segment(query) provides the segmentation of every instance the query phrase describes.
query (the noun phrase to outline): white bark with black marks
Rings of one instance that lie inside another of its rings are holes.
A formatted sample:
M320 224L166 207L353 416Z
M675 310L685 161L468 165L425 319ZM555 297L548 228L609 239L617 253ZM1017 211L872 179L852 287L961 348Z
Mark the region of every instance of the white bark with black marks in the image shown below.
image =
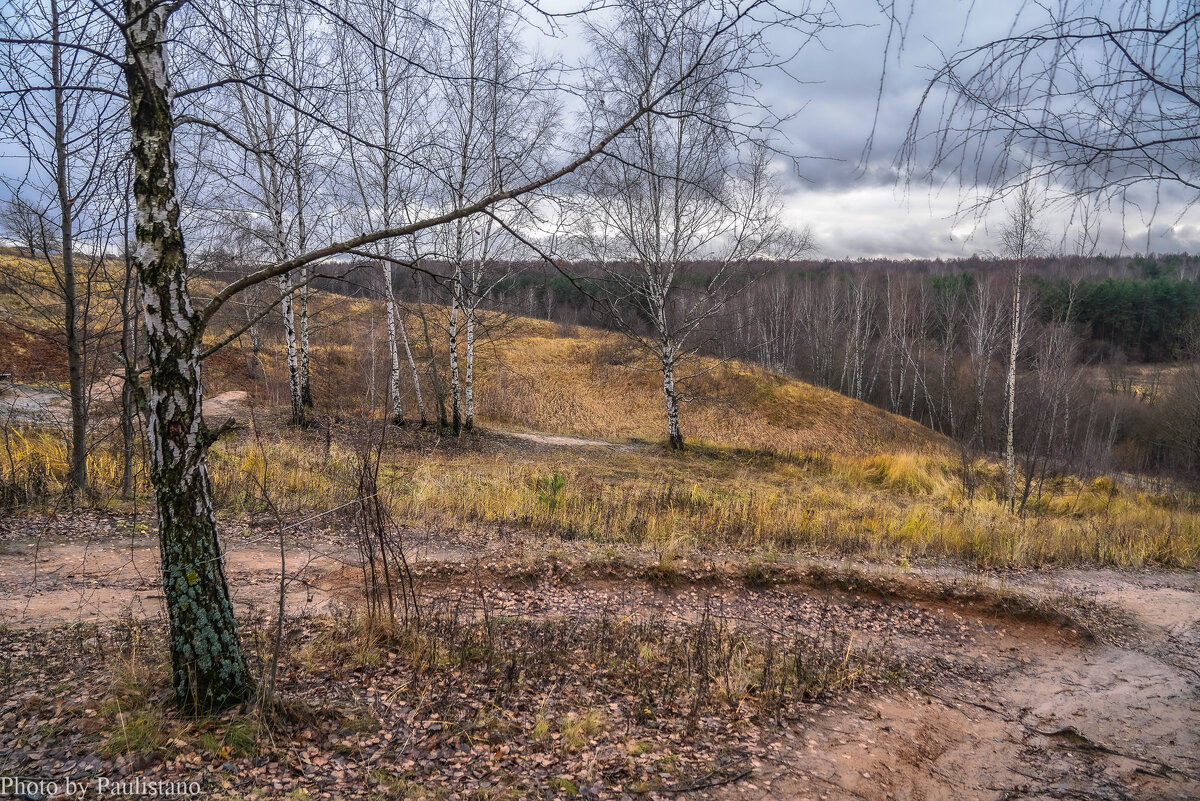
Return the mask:
M388 343L390 355L390 366L389 381L391 412L391 420L394 425L400 426L404 425L401 388L401 366L398 339L398 312L395 299L392 276L392 266L390 262L382 261L381 266L384 281L385 307L388 332Z
M457 268L453 279L451 305L449 314L448 329L449 355L451 378L451 422L452 432L457 436L461 432L463 423L462 390L459 357L459 327L460 305L459 298L461 290L461 268Z
M465 377L464 393L465 413L464 426L467 431L473 430L475 409L474 394L474 368L476 324L476 312L474 307L470 306L466 310Z
M306 268L300 272L302 284L299 293L300 298L299 373L300 394L302 406L306 409L313 409L313 399L311 386L310 365L309 308L309 289L308 282L311 270Z
M675 372L676 366L676 351L671 347L667 345L663 347L661 365L663 384L663 392L666 409L669 444L672 449L683 449L684 442L680 427L679 414L679 403L677 393Z
M134 259L142 291L148 362L147 425L151 477L157 503L164 598L169 618L173 682L177 700L186 710L209 711L231 707L250 697L253 684L241 646L223 568L206 459L210 435L201 416L201 360L203 325L188 296L186 258L176 193L173 154L173 122L164 53L168 7L153 0L124 0L128 49L127 78L131 119L137 246Z
M1016 488L1016 467L1014 441L1015 425L1015 402L1018 354L1020 344L1021 326L1021 294L1022 272L1021 260L1018 260L1014 273L1011 313L1010 339L1006 383L1005 471L1006 479L1006 498L1011 507L1015 502Z
M289 382L289 391L291 406L291 424L302 427L306 425L306 416L301 385L293 297L293 289L289 274L279 276L278 282L281 295L281 314L284 326L284 335L286 347Z

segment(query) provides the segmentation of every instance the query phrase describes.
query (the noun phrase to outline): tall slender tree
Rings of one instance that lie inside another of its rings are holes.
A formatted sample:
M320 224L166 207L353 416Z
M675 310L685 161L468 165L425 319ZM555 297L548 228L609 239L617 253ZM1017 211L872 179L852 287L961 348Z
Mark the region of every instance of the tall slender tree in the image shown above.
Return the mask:
M395 3L388 0L356 0L347 3L343 12L349 24L338 31L336 59L345 88L343 125L356 128L356 136L343 138L340 168L349 177L350 203L359 217L361 229L389 228L412 220L428 197L429 170L425 167L435 143L433 135L441 110L434 105L434 78L421 64L430 64L437 47L438 30L431 22L433 10L426 2ZM404 423L402 376L407 365L422 424L426 421L420 374L414 359L403 312L398 306L392 278L398 266L419 259L419 246L411 237L408 241L384 240L363 253L374 256L379 265L388 331L388 346L391 362L388 385L391 419L397 426Z
M765 129L747 132L729 125L744 53L729 42L716 45L695 33L708 28L707 7L679 3L637 2L624 11L621 24L613 30L592 30L598 56L592 69L591 112L601 118L621 118L646 95L674 86L653 114L642 117L609 157L595 160L581 173L577 191L576 239L581 253L601 266L607 290L601 300L612 322L655 360L661 378L668 442L673 449L684 447L680 413L680 365L698 349L702 326L753 278L753 262L789 245L807 245L807 238L789 238L779 220L779 200L773 185ZM705 65L695 80L678 80L698 60ZM682 42L666 46L682 22Z
M275 121L256 130L267 135L250 139L242 106L296 113L315 134L302 140L316 145L358 136L355 130L339 123L329 104L320 102L321 81L302 85L275 56L301 53L298 40L278 49L262 46L274 32L244 3L233 1L96 0L101 18L115 22L126 50L124 59L105 56L106 64L123 70L128 110L136 213L134 263L140 286L145 327L147 444L158 515L165 604L168 612L174 684L178 701L188 709L218 709L248 699L252 686L223 569L205 453L222 429L209 430L200 414L202 357L216 349L202 342L207 327L226 304L248 288L290 276L336 255L359 253L386 240L400 240L486 212L507 201L528 196L566 177L607 151L678 90L707 77L712 53L736 50L747 55L727 66L745 70L777 63L769 49L767 31L774 26L811 26L813 21L765 0L738 3L710 0L706 15L685 21L686 8L664 31L666 53L681 50L669 80L652 82L617 115L604 117L531 173L510 175L495 189L474 186L452 209L423 207L411 220L356 233L344 224L324 230L309 225L303 238L291 217L282 224L278 213L292 197L310 198L310 184L294 194L295 176L279 168ZM198 207L189 204L187 219L180 198L237 197L247 213L264 216L267 224L259 229L265 242L287 244L253 270L220 288L198 309L189 290L184 222L197 237L203 234ZM287 0L277 10L320 17L304 38L303 63L311 68L318 36L348 24L340 6ZM179 171L176 158L191 158L192 148L176 148L177 139L200 139L203 132L228 155L216 163L189 162ZM609 3L580 10L597 28L625 22ZM56 41L40 28L11 37L18 47L32 53ZM549 94L569 92L571 71L562 71L540 89ZM259 183L272 197L248 197L238 184L260 173L266 177ZM213 192L184 195L178 177L182 173L193 187L212 184ZM21 74L21 59L14 59L4 68ZM203 62L208 78L186 68ZM169 53L187 52L188 59L167 58ZM188 79L175 86L181 65ZM331 70L313 69L308 75L329 75ZM85 45L73 44L72 52L89 52ZM294 235L294 240L280 236L280 227Z
M1005 392L1005 440L1006 496L1011 509L1016 507L1016 463L1014 442L1016 421L1017 367L1026 319L1024 307L1028 300L1022 296L1022 284L1026 261L1044 251L1047 237L1044 231L1037 226L1037 201L1032 186L1027 183L1021 186L1010 207L1006 224L1001 232L1004 254L1013 260L1010 315L1009 320L1009 345Z
M4 279L23 307L35 314L50 331L66 352L71 417L69 486L86 491L90 386L99 357L92 348L98 326L92 315L91 301L100 291L105 269L104 256L114 225L108 177L117 169L124 130L119 70L115 66L119 42L101 9L81 0L51 0L44 2L19 2L7 8L0 24L0 69L5 77L5 88L0 93L0 135L15 146L28 165L19 179L1 178L13 196L7 211L32 250L40 249L44 263L27 275L8 274Z

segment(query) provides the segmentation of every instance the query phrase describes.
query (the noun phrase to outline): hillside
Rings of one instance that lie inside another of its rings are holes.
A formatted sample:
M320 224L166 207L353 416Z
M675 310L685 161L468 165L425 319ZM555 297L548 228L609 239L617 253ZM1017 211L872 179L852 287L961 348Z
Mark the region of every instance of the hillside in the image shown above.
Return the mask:
M694 361L681 421L689 446L683 453L668 452L657 372L626 341L614 334L495 314L485 315L477 362L478 430L456 439L443 429L385 426L389 359L381 304L322 293L312 299L314 426L303 432L287 425L287 373L277 316L266 318L257 361L244 335L206 361L205 386L214 417L240 416L243 427L213 446L210 462L218 509L226 516L256 515L272 505L317 513L354 504L366 452L382 441L380 472L386 505L397 521L428 530L459 531L495 527L597 541L652 545L667 556L682 547L762 549L819 556L864 556L894 560L949 558L989 566L1076 564L1195 566L1200 560L1200 509L1191 493L1157 493L1127 482L1033 475L1027 506L1014 513L1004 501L1002 472L986 458L965 463L947 441L915 423L830 392L735 362ZM0 464L0 484L10 505L56 504L67 472L64 440L56 432L11 426L4 433L7 460ZM407 321L431 419L435 419L436 386L426 334L431 339L445 396L445 309L426 305L424 322L411 308ZM112 418L93 415L95 448L88 461L97 503L119 504L121 454ZM246 310L229 307L208 332L211 343L238 329ZM414 421L417 408L405 370L405 416ZM144 472L136 465L138 502L150 496Z
M547 321L485 313L476 364L478 419L485 426L614 440L665 441L665 416L659 375L652 364L621 335L584 327L565 328ZM940 451L947 441L924 426L847 397L737 361L722 363L703 357L685 365L679 375L695 377L681 383L683 433L690 442L788 453L819 452L860 455L902 450ZM313 381L326 405L351 402L344 395L375 399L386 397L387 340L382 303L321 293L313 297ZM0 371L26 382L65 382L65 352L52 328L13 293L0 285ZM263 375L252 379L249 369L249 338L244 336L208 360L206 375L207 395L235 389L253 392L268 404L284 401L286 370L279 327L273 315L264 322ZM117 287L102 276L96 280L98 299L91 319L105 353L115 350ZM25 258L2 257L8 273L49 283L45 265ZM445 360L445 307L426 306L438 355ZM213 343L243 321L236 313L224 313L207 339ZM411 312L406 322L419 360L426 349L420 320ZM116 365L101 357L90 366L97 380L104 380ZM53 315L54 296L43 291L34 299ZM403 380L412 416L416 407L407 370ZM200 297L212 288L199 281L192 289ZM423 381L429 385L434 377L423 363Z
M560 434L616 441L662 442L666 439L661 379L653 364L621 335L584 327L565 328L546 321L484 313L476 359L476 396L478 424L486 427ZM948 444L945 438L912 421L842 395L736 361L724 363L700 357L686 364L679 374L696 376L680 385L685 399L681 415L684 435L688 442L782 453L816 452L859 455L908 450L939 452ZM386 396L388 353L383 309L379 303L357 299L323 297L313 307L336 322L313 334L312 378L319 403L345 403L350 396L379 405ZM211 364L206 384L211 394L233 388L261 392L268 402L284 402L286 370L281 344L270 345L260 354L267 379L265 387L249 381L246 370L248 341L244 336ZM411 312L405 322L422 372L424 394L432 409L433 376L428 366L420 319ZM425 306L444 383L446 379L445 307ZM407 368L402 377L408 417L417 414Z
M620 335L577 327L564 332L548 322L520 319L509 335L494 344L494 357L484 361L479 390L481 418L491 425L607 439L665 441L665 416L659 372ZM941 450L946 440L919 424L839 394L735 361L722 364L706 357L689 363L680 374L696 376L682 386L687 399L681 414L685 438L708 444L777 452L818 452L858 455L899 450Z

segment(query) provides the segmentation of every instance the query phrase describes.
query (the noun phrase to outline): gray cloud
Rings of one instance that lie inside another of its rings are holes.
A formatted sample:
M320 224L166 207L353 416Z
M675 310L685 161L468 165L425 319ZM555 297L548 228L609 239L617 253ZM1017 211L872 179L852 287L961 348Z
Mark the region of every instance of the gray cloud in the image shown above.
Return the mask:
M933 71L947 55L965 46L982 44L1046 20L1038 5L1018 2L978 4L912 2L911 9L901 9L905 25L903 43L894 35L880 96L879 85L888 33L887 21L873 0L837 3L844 26L823 31L821 45L805 48L790 67L791 77L776 74L766 81L760 96L782 116L796 115L783 125L784 146L796 159L797 174L786 178L789 221L812 226L823 256L949 257L996 251L996 233L1003 224L1003 207L992 209L982 216L963 213L986 194L986 189L961 184L958 174L939 174L936 185L899 183L896 160L911 120ZM1170 186L1144 186L1131 193L1127 203L1113 203L1092 217L1099 222L1097 249L1107 253L1200 250L1200 225L1187 220L1188 195ZM1078 214L1062 202L1044 211L1041 223L1063 250L1073 250L1079 233ZM864 163L864 148L873 133L873 148ZM1097 3L1094 12L1103 13L1105 3Z

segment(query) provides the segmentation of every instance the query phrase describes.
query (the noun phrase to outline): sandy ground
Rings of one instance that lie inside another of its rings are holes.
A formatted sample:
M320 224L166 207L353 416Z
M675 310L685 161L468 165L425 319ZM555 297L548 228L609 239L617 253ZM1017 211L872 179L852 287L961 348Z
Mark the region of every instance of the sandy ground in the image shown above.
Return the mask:
M0 422L61 428L69 428L71 420L70 400L64 391L53 386L0 381ZM247 395L246 391L229 391L203 399L203 413L209 424L219 424L230 418L243 419L248 416ZM119 402L121 388L121 377L111 376L93 384L90 393L92 404Z
M599 447L620 450L624 450L632 447L627 444L617 443L601 440L562 435L533 432L505 431L505 435L513 438L536 443L543 445L562 447Z
M1003 578L1007 586L1040 594L1083 593L1124 610L1137 624L1114 642L1089 642L1060 626L978 616L954 602L905 603L842 597L798 587L751 590L744 587L679 586L669 591L626 580L543 581L533 586L488 584L488 562L516 550L527 563L546 559L531 540L478 542L425 534L409 538L416 569L441 577L430 583L489 598L496 606L537 614L595 614L601 609L685 618L714 603L731 605L742 616L773 625L812 620L814 616L863 642L885 639L906 661L936 667L938 680L914 689L816 707L802 719L783 724L739 780L703 791L709 797L735 799L892 799L964 801L972 799L1200 799L1200 576L1191 572L1074 570L1014 574ZM157 544L145 519L91 516L0 521L0 617L6 625L36 627L74 621L106 621L129 615L162 617ZM319 613L353 595L357 576L353 551L327 531L285 534L286 604L291 614ZM226 527L227 575L240 610L271 610L278 603L280 551L276 532L241 525Z
M20 424L62 427L70 423L70 403L65 393L52 387L0 381L0 421L7 421Z

